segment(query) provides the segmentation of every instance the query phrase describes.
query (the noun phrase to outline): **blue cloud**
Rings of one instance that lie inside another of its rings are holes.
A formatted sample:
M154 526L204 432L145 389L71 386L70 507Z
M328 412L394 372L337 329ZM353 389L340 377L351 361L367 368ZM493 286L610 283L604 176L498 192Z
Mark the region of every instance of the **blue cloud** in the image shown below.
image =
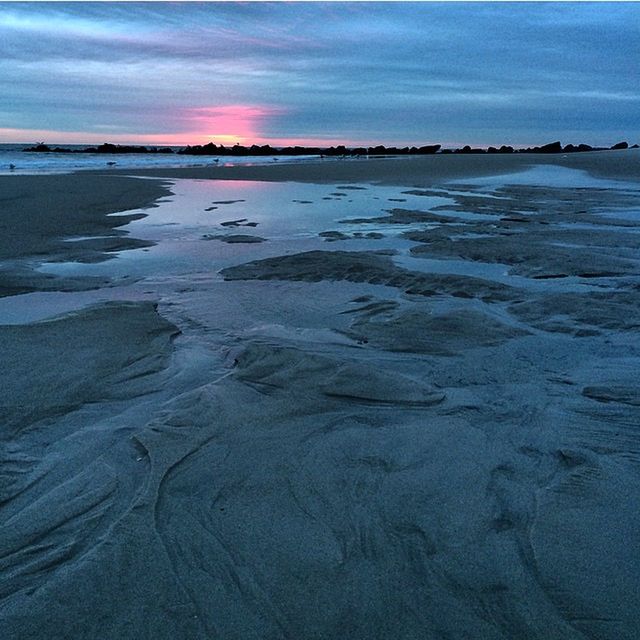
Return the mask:
M184 124L180 114L190 109L238 104L265 106L282 115L264 119L262 135L269 138L320 137L391 143L440 141L445 142L540 144L553 138L604 145L624 135L640 139L637 117L640 95L635 76L640 58L640 4L628 3L317 3L7 3L0 6L0 128L46 129L88 131L109 130L144 134L180 131Z

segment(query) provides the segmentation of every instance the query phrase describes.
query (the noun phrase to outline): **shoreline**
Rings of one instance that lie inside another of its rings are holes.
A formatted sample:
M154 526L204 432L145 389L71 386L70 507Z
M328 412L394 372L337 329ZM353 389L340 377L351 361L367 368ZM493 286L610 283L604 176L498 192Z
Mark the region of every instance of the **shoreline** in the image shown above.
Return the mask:
M631 638L639 623L638 559L628 554L628 539L640 533L638 389L640 285L639 187L544 168L519 180L472 180L465 158L437 166L404 161L356 168L396 186L350 185L347 162L321 183L256 184L190 180L169 187L160 180L99 173L7 178L3 198L15 233L0 240L5 256L1 280L17 267L34 292L94 288L78 305L35 321L0 325L6 474L0 497L0 545L6 562L0 569L0 634L11 638L62 637L126 639L150 633L155 637L343 637L345 615L358 638L458 637ZM59 277L31 271L39 261L103 261L121 249L136 248L135 228L119 226L146 215L127 207L160 207L143 222L162 229L154 249L105 266L110 279ZM253 233L265 243L228 244L202 234ZM240 181L248 174L276 177L285 166L226 171ZM476 164L475 171L518 170L509 164ZM614 162L588 162L592 169L618 175ZM117 299L104 300L103 293L121 274ZM309 179L330 165L317 164L298 174ZM50 294L29 296L37 307Z
M341 161L336 160L298 163L251 166L184 168L162 169L110 170L109 175L115 174L145 177L187 179L237 180L278 182L283 181L325 183L339 182L370 183L403 186L430 186L437 183L458 179L515 173L536 165L554 165L586 171L595 177L640 180L640 149L629 150L586 152L578 154L514 154L456 155L452 154L378 159L352 159ZM77 173L106 175L104 171L88 170Z
M102 279L55 277L35 271L33 267L38 261L61 262L69 261L96 262L109 259L115 252L149 245L133 237L122 227L146 214L126 212L155 207L158 200L171 194L166 182L121 176L86 176L76 173L72 174L13 176L0 176L0 204L3 209L0 239L0 297L35 291L66 290L81 290L106 284ZM65 241L73 237L73 242Z
M35 271L29 260L96 262L110 259L118 251L150 246L130 236L128 230L120 228L144 214L139 212L114 216L110 214L155 207L158 200L172 193L167 181L179 179L222 181L292 182L322 184L354 183L387 186L427 187L452 181L502 175L525 171L535 165L558 166L585 171L594 177L624 180L640 180L640 150L603 151L551 156L544 154L434 155L398 158L295 163L252 166L124 169L86 170L56 174L0 175L0 190L7 214L3 220L3 233L0 239L0 260L6 264L0 267L0 295L5 296L34 291L79 290L105 285L105 280L88 277L60 277ZM84 236L80 241L66 242L65 237ZM22 260L21 265L7 263Z

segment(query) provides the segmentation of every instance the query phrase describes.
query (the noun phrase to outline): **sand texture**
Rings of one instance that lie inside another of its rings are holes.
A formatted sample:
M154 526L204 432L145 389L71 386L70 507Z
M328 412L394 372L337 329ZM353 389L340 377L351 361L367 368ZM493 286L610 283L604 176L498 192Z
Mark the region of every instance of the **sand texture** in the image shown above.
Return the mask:
M150 206L159 198L170 193L165 183L117 176L94 176L88 183L86 178L73 174L65 175L0 176L0 296L50 289L61 290L75 290L99 286L105 282L88 278L68 279L64 282L50 282L52 278L32 271L30 260L94 262L107 259L117 251L150 246L148 242L130 236L122 227L145 214L140 212L117 215L112 214ZM21 260L19 265L14 264L17 259Z
M175 327L158 315L152 303L112 303L43 322L21 326L0 326L0 357L4 366L0 374L4 397L0 413L5 437L12 431L59 413L66 413L85 404L107 398L134 397L145 392L147 378L161 368L169 350L169 337L178 332ZM87 376L87 363L91 369Z
M335 184L341 182L337 188L342 192L351 185L346 183L376 182L420 188L450 180L510 173L535 165L548 164L587 171L599 177L636 181L640 175L640 150L631 150L569 154L437 155L395 158L373 158L365 160L342 160L328 159L314 163L283 164L275 163L270 165L222 167L217 166L168 169L164 168L126 171L127 175L138 175L168 178L182 178L240 180L320 182Z
M202 182L172 184L175 200L152 210L124 239L148 243L149 253L130 251L104 262L105 244L92 244L84 262L59 241L104 226L113 234L105 209L77 200L83 218L39 242L54 260L77 265L64 276L40 272L30 238L7 258L0 281L7 296L31 276L36 292L7 299L22 304L53 295L78 308L31 322L1 325L0 637L14 640L337 639L636 640L640 631L640 256L640 180L634 183L633 160L619 183L600 182L557 166L555 184L501 180L474 183L464 158L451 184L428 175L405 177L384 194L349 171L323 188L281 184L282 191ZM113 177L114 206L130 215L166 194L167 184ZM291 204L289 233L260 208L266 192ZM616 173L620 155L598 155L598 176ZM88 192L106 178L96 174L46 179L84 182ZM235 230L249 220L259 225L261 243ZM142 269L130 283L115 286L113 278L125 268ZM490 171L520 168L521 159L500 159ZM413 161L399 160L386 175L388 183ZM176 225L193 204L199 196L198 218ZM51 191L52 212L63 202L57 187ZM124 205L128 187L145 189ZM322 219L324 196L335 213ZM269 181L289 170L279 165ZM296 179L309 168L290 168ZM100 298L117 289L118 299Z
M359 252L323 251L315 250L298 254L269 258L224 269L221 273L228 280L287 280L315 282L322 280L337 281L341 280L398 287L408 293L429 296L444 293L457 297L469 298L476 297L489 300L496 299L509 299L509 288L480 278L447 274L427 274L407 270L395 265L386 252Z

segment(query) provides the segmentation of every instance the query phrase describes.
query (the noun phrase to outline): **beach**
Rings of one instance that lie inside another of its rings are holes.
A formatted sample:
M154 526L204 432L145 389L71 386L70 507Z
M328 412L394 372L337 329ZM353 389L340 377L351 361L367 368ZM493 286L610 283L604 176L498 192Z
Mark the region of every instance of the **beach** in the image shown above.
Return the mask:
M0 513L0 636L17 640L98 638L513 639L635 639L640 625L637 540L640 534L640 385L640 152L629 150L571 154L437 155L422 157L264 164L259 166L159 168L0 176L0 315L2 470Z

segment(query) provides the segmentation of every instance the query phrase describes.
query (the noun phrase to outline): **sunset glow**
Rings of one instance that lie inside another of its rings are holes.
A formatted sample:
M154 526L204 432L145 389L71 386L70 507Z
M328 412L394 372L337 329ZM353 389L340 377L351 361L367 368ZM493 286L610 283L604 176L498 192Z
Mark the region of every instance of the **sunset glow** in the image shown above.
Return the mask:
M279 114L279 110L245 105L229 105L218 107L210 107L186 110L184 116L190 123L189 132L184 134L190 139L199 140L203 138L217 144L252 144L261 138L261 133L264 129L265 120Z
M0 143L18 143L32 144L37 141L43 141L50 145L75 144L101 144L107 141L116 144L140 144L158 146L180 146L204 144L211 142L217 145L232 146L236 144L245 145L270 145L275 147L294 146L336 146L342 144L357 146L370 144L365 140L354 140L350 138L275 137L270 138L260 134L269 119L280 117L282 112L265 108L237 105L191 109L177 114L176 121L184 123L184 130L173 133L153 133L135 134L103 132L92 132L40 129L0 128Z
M1 142L94 143L104 142L163 145L216 144L326 145L417 144L457 142L475 145L510 143L537 144L560 138L603 145L638 132L637 107L640 102L634 68L640 56L639 5L632 3L472 3L113 3L0 3L0 138ZM563 42L563 56L557 56L557 42ZM501 38L487 38L486 33L501 33Z

